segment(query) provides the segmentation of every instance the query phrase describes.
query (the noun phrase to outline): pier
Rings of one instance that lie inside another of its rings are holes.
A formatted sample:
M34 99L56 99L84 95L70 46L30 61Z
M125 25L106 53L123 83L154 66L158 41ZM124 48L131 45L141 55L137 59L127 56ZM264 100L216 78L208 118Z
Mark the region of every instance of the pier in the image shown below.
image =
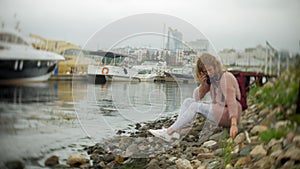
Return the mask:
M87 81L87 75L85 74L60 74L56 75L52 75L49 80L52 81L70 81L74 80L83 81Z

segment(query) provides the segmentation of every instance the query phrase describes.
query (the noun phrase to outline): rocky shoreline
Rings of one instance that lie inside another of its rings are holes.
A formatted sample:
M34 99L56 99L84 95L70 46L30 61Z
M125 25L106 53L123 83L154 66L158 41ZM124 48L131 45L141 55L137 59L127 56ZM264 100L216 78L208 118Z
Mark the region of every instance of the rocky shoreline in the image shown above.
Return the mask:
M118 131L118 136L85 149L91 158L89 160L80 155L73 155L68 160L67 165L54 166L54 168L69 167L67 166L82 168L115 168L120 169L124 168L169 169L189 169L238 168L300 168L300 130L298 125L289 120L274 120L276 114L282 111L279 107L273 110L265 109L261 109L260 105L253 105L243 113L239 127L239 133L233 141L228 135L228 129L220 127L215 127L210 123L206 129L213 129L212 135L203 139L199 140L199 134L203 130L205 119L198 116L191 127L183 138L172 143L168 143L160 139L153 137L148 131L148 129L154 129L171 126L176 116L161 119L156 121L136 124L134 127L135 132ZM279 138L275 136L268 141L262 141L259 134L269 130L268 124L277 130L282 128L287 130L286 134ZM294 112L295 106L288 110Z
M199 116L194 120L191 128L186 133L183 138L173 144L157 141L147 130L171 126L176 116L142 124L136 124L134 132L118 131L119 136L100 144L86 148L90 158L88 168L136 168L157 169L161 168L174 169L183 169L244 168L300 168L300 115L296 112L297 104L297 94L299 87L296 83L300 80L296 73L300 70L295 71L288 72L275 81L270 81L262 87L258 87L253 92L248 94L248 103L250 106L247 110L243 112L239 126L239 133L233 141L228 135L228 129L214 126ZM151 152L149 155L144 152ZM124 134L128 136L121 136Z
M152 122L138 123L129 130L121 130L116 133L117 136L106 140L93 146L87 147L83 150L89 155L89 160L81 154L75 154L71 155L65 164L59 164L59 157L52 156L45 161L45 166L53 168L79 168L86 169L91 168L100 169L104 168L108 169L112 168L121 169L133 168L158 169L185 169L246 168L300 168L300 115L296 112L297 102L294 97L295 91L288 86L285 91L280 91L276 86L292 81L299 82L296 72L293 75L285 76L277 81L269 82L263 87L258 88L254 93L248 95L248 100L249 108L243 112L239 126L239 132L235 139L231 139L228 135L228 128L224 128L215 126L198 115L191 125L182 133L182 138L169 143L155 137L148 132L149 129L157 129L170 126L176 118L176 115L171 117L166 117ZM288 97L281 102L276 101L281 97L280 92ZM267 100L260 103L260 98L274 100L275 104ZM293 100L288 100L291 95Z
M105 150L103 144L98 144L87 149L88 154L93 162L91 168L143 168L154 169L165 168L172 169L207 168L207 169L218 168L300 168L300 135L298 126L287 133L287 135L278 139L273 138L268 142L264 142L259 139L259 133L269 130L263 123L277 113L278 109L267 113L268 110L258 111L258 106L252 106L249 110L244 113L239 127L240 131L236 138L232 141L228 136L228 129L219 127L215 128L213 134L209 137L199 142L198 138L203 126L204 119L199 117L194 121L194 125L184 138L170 149L164 150L161 153L144 158L136 158L124 157L111 153L112 149L109 151ZM147 130L151 128L160 128L169 126L172 122L173 117L168 119L164 119L150 123L146 123L141 127L137 124L137 132L131 133L129 138L141 137L152 138L151 134ZM145 151L142 144L129 142L132 144L126 146L128 150L134 146L138 152ZM285 127L290 123L287 121L278 121L274 124L276 128ZM124 146L129 139L121 139L117 137L110 142L120 141L118 143ZM160 143L153 140L148 139L147 144ZM266 118L260 118L259 114L263 114L268 113ZM158 148L164 149L164 146L159 144Z
M239 126L239 134L232 140L228 134L228 129L212 125L199 116L193 122L192 127L187 130L183 138L177 142L169 143L157 140L148 132L148 129L155 129L170 126L176 118L175 116L141 124L136 124L134 132L118 131L119 136L100 144L87 148L87 151L90 156L90 161L89 168L118 168L173 169L184 169L243 168L300 168L300 114L296 112L297 104L297 97L299 77L297 76L298 68L297 71L287 72L275 81L270 81L262 87L258 87L254 92L248 94L248 104L251 106L243 112ZM145 154L145 152L152 152L152 154ZM136 154L141 155L136 158ZM121 136L124 134L128 136Z

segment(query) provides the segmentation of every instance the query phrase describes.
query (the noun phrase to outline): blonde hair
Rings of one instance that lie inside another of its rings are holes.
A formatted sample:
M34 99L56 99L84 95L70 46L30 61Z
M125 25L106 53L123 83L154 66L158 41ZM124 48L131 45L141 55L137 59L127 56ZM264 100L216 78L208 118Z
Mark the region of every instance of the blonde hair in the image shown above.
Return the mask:
M195 71L195 75L196 81L199 81L198 76L199 78L201 74L205 72L203 71L206 70L205 66L213 66L216 71L220 73L222 70L222 66L219 60L214 56L208 53L204 53L199 57L198 58L196 62Z

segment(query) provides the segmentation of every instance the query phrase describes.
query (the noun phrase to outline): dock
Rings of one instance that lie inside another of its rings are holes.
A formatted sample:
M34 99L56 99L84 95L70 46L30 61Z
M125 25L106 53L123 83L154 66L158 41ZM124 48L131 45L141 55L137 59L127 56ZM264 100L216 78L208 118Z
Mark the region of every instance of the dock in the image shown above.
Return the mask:
M87 81L87 79L88 79L86 74L81 74L83 75L77 74L58 74L56 75L51 75L50 79L48 80L53 81L70 81L74 80L81 81Z

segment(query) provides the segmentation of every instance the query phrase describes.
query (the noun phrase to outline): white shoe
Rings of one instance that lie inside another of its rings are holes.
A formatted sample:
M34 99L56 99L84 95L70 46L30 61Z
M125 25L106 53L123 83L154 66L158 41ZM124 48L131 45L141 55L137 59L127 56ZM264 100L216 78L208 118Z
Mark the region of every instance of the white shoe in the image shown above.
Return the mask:
M148 131L155 136L164 140L168 142L169 142L173 139L179 139L180 137L180 135L179 134L175 132L171 135L170 136L167 132L167 129L166 128L162 128L162 129L155 130L151 129Z

